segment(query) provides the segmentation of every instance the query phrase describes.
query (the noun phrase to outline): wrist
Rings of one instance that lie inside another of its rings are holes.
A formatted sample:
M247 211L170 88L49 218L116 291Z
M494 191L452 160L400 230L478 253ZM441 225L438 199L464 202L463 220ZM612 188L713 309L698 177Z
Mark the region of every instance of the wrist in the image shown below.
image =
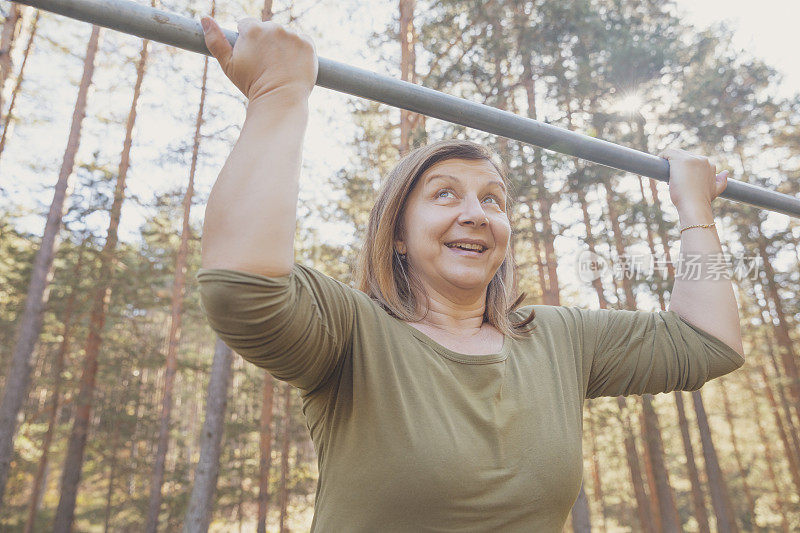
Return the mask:
M289 85L283 85L273 88L268 91L259 93L248 97L248 109L252 106L260 106L265 104L270 105L276 104L285 105L307 105L311 91L305 86L298 84L291 84Z
M706 224L714 222L714 216L710 204L697 203L697 204L684 205L678 208L678 212L680 223L682 227L694 224Z
M308 99L302 97L296 93L287 91L265 93L248 101L246 109L245 123L258 124L260 129L287 120L292 120L298 123L308 120L309 112Z

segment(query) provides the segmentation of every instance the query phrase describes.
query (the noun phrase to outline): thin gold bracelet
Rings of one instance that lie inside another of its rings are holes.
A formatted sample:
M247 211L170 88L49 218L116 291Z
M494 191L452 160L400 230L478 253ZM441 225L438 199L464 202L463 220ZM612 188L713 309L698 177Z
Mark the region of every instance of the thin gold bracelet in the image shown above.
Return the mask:
M680 230L679 234L688 229L697 227L708 228L715 226L715 222L711 222L713 223L705 224L700 224L690 225L685 227Z

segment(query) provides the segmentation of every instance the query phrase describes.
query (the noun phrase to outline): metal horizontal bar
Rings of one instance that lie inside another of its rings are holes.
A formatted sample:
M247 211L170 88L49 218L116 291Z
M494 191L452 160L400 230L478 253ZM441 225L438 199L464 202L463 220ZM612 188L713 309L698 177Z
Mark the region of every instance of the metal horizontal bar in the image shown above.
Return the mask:
M317 85L330 89L379 102L572 156L613 168L668 182L669 178L669 162L653 155L460 98L320 57ZM126 0L13 0L19 3L187 50L208 55L200 21ZM769 210L800 218L800 199L730 178L721 197ZM227 38L233 45L239 34L224 29Z

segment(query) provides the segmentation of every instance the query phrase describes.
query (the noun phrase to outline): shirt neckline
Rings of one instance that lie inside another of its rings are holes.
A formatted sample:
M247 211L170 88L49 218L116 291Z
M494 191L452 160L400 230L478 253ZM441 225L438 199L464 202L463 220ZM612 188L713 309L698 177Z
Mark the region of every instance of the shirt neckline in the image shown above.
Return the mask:
M492 354L465 354L454 351L442 345L424 333L415 328L406 322L398 319L395 319L415 337L435 350L439 354L448 359L457 362L467 364L488 364L501 362L507 359L510 349L511 342L508 335L503 334L503 343L500 352Z

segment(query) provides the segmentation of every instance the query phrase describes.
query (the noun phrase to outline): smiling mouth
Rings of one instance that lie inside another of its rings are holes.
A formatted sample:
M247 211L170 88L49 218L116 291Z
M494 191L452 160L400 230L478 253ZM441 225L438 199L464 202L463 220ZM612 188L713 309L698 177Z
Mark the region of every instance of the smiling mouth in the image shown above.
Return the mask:
M444 245L455 251L466 252L472 254L479 255L488 249L485 246L478 244L452 243Z

